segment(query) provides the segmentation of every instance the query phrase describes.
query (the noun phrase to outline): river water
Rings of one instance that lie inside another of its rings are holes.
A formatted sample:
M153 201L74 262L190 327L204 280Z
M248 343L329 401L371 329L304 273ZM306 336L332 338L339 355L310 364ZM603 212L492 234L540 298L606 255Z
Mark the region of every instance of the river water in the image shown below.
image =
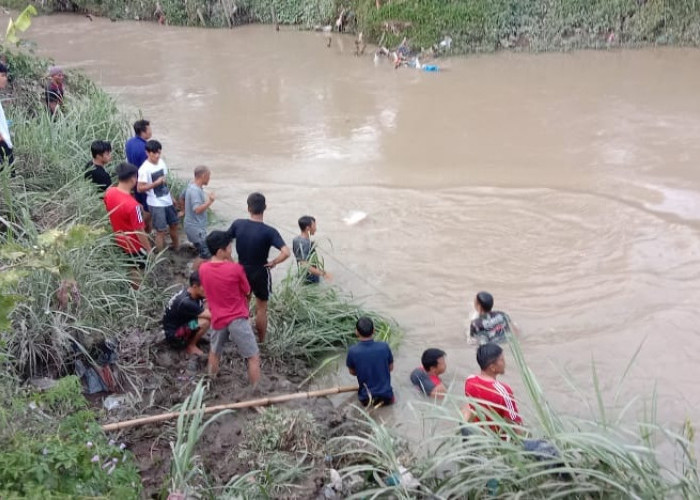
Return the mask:
M70 68L81 68L131 110L140 109L151 122L169 165L187 177L197 163L213 168L211 188L217 192L216 212L226 220L244 216L246 194L259 189L269 198L266 219L291 243L298 216L309 213L318 217L319 241L336 283L369 305L393 316L407 333L396 358L394 381L401 404L392 411L396 419L415 396L407 377L425 347L437 346L449 352L447 378L458 395L466 375L475 371L474 348L466 344L462 328L477 290L493 292L497 309L507 310L523 330L523 349L531 367L556 409L584 417L589 411L569 382L592 398L592 363L596 367L607 402L612 402L621 376L639 346L644 343L621 389L618 404L635 397L648 402L656 386L660 421L678 424L687 416L700 421L700 336L697 331L700 318L700 51L676 49L531 55L508 54L441 60L438 74L374 64L372 56L354 57L353 38L335 37L327 48L325 35L251 26L228 30L189 29L70 16L38 17L25 37L38 43L37 51ZM364 211L368 217L354 226L342 221L353 211ZM504 377L519 393L523 389L514 370Z

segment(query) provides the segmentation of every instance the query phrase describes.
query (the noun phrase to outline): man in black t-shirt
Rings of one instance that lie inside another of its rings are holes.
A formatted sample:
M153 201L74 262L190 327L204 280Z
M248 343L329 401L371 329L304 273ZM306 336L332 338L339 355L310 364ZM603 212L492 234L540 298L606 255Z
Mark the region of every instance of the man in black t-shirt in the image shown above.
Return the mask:
M112 148L109 142L100 140L96 140L91 145L92 162L88 163L86 167L88 169L85 173L85 178L90 180L99 187L101 191L105 191L112 185L113 181L110 175L105 168L112 158Z
M251 288L256 298L256 305L255 324L260 344L264 341L267 328L267 303L271 290L271 281L270 270L288 258L291 253L278 231L263 222L263 215L266 208L266 199L261 193L253 193L248 197L247 202L250 219L238 219L233 222L228 231L229 236L236 240L236 252L240 263L244 268ZM268 261L269 252L271 247L277 248L280 252L273 260Z
M210 325L211 315L204 303L205 293L200 281L198 272L194 271L190 276L188 288L182 290L171 298L166 307L162 322L167 342L175 348L184 348L188 354L203 355L202 351L197 347L197 343L208 330Z
M474 307L478 315L470 324L469 340L481 344L492 342L499 343L506 340L507 334L514 333L518 333L517 327L506 313L492 310L494 302L493 296L490 293L482 291L477 294L474 303Z

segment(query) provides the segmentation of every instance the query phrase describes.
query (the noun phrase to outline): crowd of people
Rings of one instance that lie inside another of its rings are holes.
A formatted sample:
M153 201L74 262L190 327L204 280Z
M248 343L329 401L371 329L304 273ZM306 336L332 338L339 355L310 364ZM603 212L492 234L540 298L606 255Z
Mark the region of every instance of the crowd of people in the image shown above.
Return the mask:
M261 380L259 344L265 341L267 330L267 305L272 289L271 270L294 254L304 282L311 286L331 277L318 257L311 237L316 233L317 223L315 217L304 215L298 219L300 234L293 239L291 251L278 231L264 222L266 199L262 193L251 193L247 199L248 218L234 220L228 229L209 231L207 212L217 199L214 193L205 191L211 177L211 170L205 166L195 167L193 178L179 199L175 200L168 187L168 168L161 156L162 144L152 138L151 123L146 120L138 120L134 125L134 136L124 145L127 161L115 166L116 186L105 168L112 158L111 144L100 139L91 145L92 161L87 165L85 176L101 190L117 244L128 257L135 273L144 268L151 250L164 251L168 237L171 249L178 250L180 221L183 217L184 233L196 251L188 286L177 293L167 303L162 322L166 341L174 348L182 349L190 356L204 355L198 344L209 331L210 343L206 371L213 379L218 372L224 348L229 341L246 361L249 383L254 386ZM481 291L474 298L475 313L468 330L468 341L481 344L477 350L477 360L482 372L466 379L465 395L473 400L482 400L485 408L516 424L522 423L511 388L497 379L506 370L500 343L519 331L507 314L493 309L494 299L490 293ZM390 405L395 399L391 382L394 360L389 344L374 339L374 324L370 318L362 317L357 320L355 332L358 342L347 351L346 365L351 375L358 377L358 402L367 407ZM410 373L410 382L426 397L442 399L448 392L440 377L446 370L446 354L442 349L430 348L423 353L420 366ZM463 413L468 421L479 421L485 413L467 404ZM250 304L252 297L255 301L254 319L250 319ZM277 255L270 260L271 248L278 249ZM152 245L151 230L155 233Z

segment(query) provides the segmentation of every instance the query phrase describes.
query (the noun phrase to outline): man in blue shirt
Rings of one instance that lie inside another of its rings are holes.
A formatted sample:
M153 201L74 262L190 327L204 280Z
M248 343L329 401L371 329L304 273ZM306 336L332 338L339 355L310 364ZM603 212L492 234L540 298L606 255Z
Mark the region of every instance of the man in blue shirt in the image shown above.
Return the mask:
M391 377L390 373L393 369L393 356L388 343L374 340L374 326L372 320L367 317L360 317L356 324L356 332L359 342L350 348L347 355L346 364L351 375L357 376L359 386L358 393L358 399L363 406L376 405L391 405L394 401L394 396L391 384Z
M135 136L127 140L125 147L125 153L127 162L140 168L148 158L146 152L146 142L152 138L152 132L150 122L144 119L136 121L133 125ZM147 196L146 193L140 193L136 190L134 196L141 205L147 234L151 232L151 218L146 200Z

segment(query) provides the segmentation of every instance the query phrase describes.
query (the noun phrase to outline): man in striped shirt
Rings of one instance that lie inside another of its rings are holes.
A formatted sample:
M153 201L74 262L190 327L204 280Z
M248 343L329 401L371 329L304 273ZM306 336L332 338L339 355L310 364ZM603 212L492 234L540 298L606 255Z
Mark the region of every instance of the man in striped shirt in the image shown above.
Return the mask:
M468 421L477 422L481 420L493 421L489 415L479 414L475 405L479 406L481 410L497 415L507 422L520 425L522 421L510 386L497 380L498 376L505 373L505 361L502 348L494 343L488 343L480 346L477 351L477 360L482 372L478 375L472 375L467 378L465 384L465 393L467 397L473 400L464 410L465 417ZM499 425L489 426L494 432L503 433Z

